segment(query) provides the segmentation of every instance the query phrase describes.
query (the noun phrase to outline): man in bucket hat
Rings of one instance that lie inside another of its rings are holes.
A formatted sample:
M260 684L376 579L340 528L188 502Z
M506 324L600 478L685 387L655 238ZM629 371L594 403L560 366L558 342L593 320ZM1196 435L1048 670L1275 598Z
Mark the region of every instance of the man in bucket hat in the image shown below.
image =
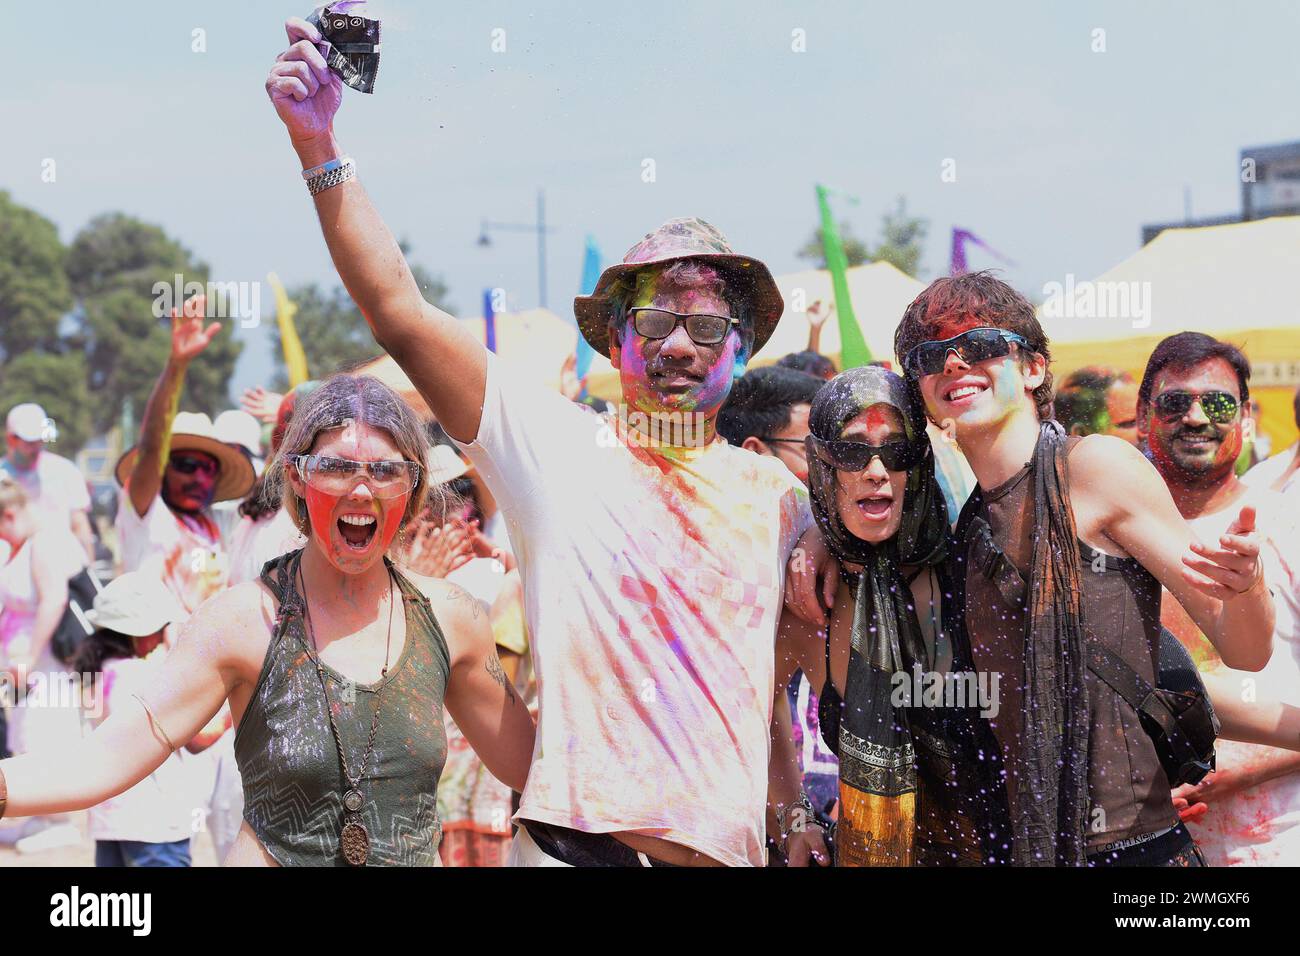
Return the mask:
M801 815L796 769L769 774L770 720L775 702L774 648L787 560L812 521L805 491L783 465L729 445L715 434L714 421L736 375L775 328L783 302L766 266L734 252L718 229L698 219L674 219L648 235L600 278L593 296L576 299L575 312L582 335L620 371L623 403L616 414L595 415L554 393L510 380L495 359L458 321L424 301L400 249L357 180L332 133L341 88L320 54L321 34L303 20L287 22L290 45L272 69L266 88L301 160L336 268L379 342L403 368L445 429L474 463L504 512L522 576L527 627L535 652L540 719L533 761L520 806L512 862L522 865L763 865L769 790L796 863L826 853L818 832L787 824Z
M197 297L184 304L184 316L172 313L172 344L169 359L151 394L141 427L139 442L120 458L114 474L126 492L120 499L116 522L123 571L135 571L151 558L160 558L164 584L172 591L187 615L226 584L227 564L225 539L210 507L214 502L244 497L254 482L254 470L245 453L221 441L206 413L175 412L187 368L220 330L219 322L203 329L203 298Z

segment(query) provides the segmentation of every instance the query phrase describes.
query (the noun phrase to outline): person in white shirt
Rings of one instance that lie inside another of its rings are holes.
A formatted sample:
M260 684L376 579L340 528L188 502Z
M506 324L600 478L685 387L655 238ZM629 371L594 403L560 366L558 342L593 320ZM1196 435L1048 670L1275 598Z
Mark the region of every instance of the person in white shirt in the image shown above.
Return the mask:
M94 560L94 541L89 518L90 498L85 478L72 461L44 449L44 444L52 423L41 406L34 403L24 403L11 408L6 419L6 454L0 461L0 473L7 474L23 487L38 519L52 527L68 529L80 544L90 562Z
M1241 477L1242 484L1252 487L1264 487L1289 496L1293 509L1300 510L1300 440L1284 450L1258 463ZM1296 426L1300 430L1300 387L1298 387L1293 400L1293 408Z
M1216 745L1217 770L1198 784L1181 786L1174 791L1180 812L1210 865L1294 865L1300 861L1300 753L1229 739L1241 735L1231 724L1268 702L1278 701L1293 713L1300 704L1300 526L1278 492L1238 481L1233 469L1243 443L1244 404L1248 398L1249 363L1235 346L1198 333L1180 333L1161 342L1152 354L1139 392L1139 432L1183 517L1201 540L1214 543L1224 536L1243 507L1254 507L1261 538L1260 563L1275 606L1274 650L1265 668L1255 673L1225 667L1216 651L1178 603L1165 594L1161 622L1183 642L1203 672L1203 679L1225 727Z
M534 758L516 818L521 824L512 856L521 865L764 865L766 805L771 799L781 819L810 804L800 797L797 767L769 767L772 708L785 706L784 688L774 688L776 629L783 607L784 573L797 541L828 579L833 569L813 525L807 492L782 464L730 446L716 435L713 422L736 374L772 334L784 304L766 265L732 250L719 230L697 219L671 220L635 246L623 262L604 271L593 295L574 301L583 337L620 370L624 405L617 415L600 417L553 392L515 381L461 323L424 300L401 251L357 180L332 131L342 87L321 56L319 29L296 17L286 23L290 46L272 68L265 87L304 167L337 271L380 343L401 366L450 437L465 450L504 512L522 579L539 686L539 721ZM794 857L827 859L818 827L807 827L791 836Z
M133 694L145 692L165 653L164 631L186 617L178 602L155 575L146 570L124 573L105 587L86 616L96 631L81 645L74 665L79 673L95 674L93 707L88 715L90 725L98 727L117 709L131 705ZM154 772L131 788L89 809L89 835L96 841L95 862L96 867L187 867L191 865L190 839L198 824L190 776L185 765L202 746L198 738L170 755Z
M137 570L152 559L160 559L165 582L188 615L226 586L228 575L227 544L210 506L215 502L245 497L254 482L254 469L244 453L219 440L206 413L175 412L189 363L199 356L221 327L219 322L203 328L204 297L198 296L185 303L183 317L173 310L171 353L146 406L138 444L128 450L118 462L114 473L126 491L120 498L116 521L123 571Z

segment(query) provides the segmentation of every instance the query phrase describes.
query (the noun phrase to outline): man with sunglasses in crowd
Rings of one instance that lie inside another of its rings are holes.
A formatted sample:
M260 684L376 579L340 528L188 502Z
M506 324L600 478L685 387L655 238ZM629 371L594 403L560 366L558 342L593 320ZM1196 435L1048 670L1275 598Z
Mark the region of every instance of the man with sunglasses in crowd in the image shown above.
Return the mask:
M1237 711L1271 707L1276 700L1291 706L1300 705L1300 524L1279 493L1266 487L1248 487L1235 476L1234 466L1243 445L1251 368L1245 356L1233 345L1200 333L1183 332L1160 341L1150 357L1139 391L1138 428L1153 463L1165 481L1181 514L1202 541L1219 541L1244 506L1254 507L1261 540L1260 559L1276 611L1274 654L1262 672L1248 673L1228 667L1183 608L1165 592L1162 618L1203 669L1206 686L1225 726L1241 719ZM1300 753L1221 738L1217 746L1217 770L1198 784L1181 787L1174 793L1183 816L1211 865L1294 865L1300 858Z
M808 802L800 799L797 768L769 779L770 717L785 689L774 687L775 643L786 563L812 522L806 491L781 463L730 446L715 434L714 422L737 374L772 333L784 305L766 265L733 251L719 230L698 219L671 220L641 241L574 305L580 334L620 372L623 404L613 416L595 416L557 394L519 381L456 319L424 301L401 250L364 191L332 130L343 87L322 56L322 35L297 17L286 24L290 45L272 68L265 87L298 155L336 268L380 344L403 368L448 434L466 451L502 508L518 560L539 688L537 741L511 856L516 865L764 865L765 810L770 793L793 858L827 857L817 827L800 828ZM803 549L808 563L826 565L810 538Z
M1223 537L1202 545L1184 521L1158 474L1133 446L1113 436L1068 437L1051 415L1050 347L1029 301L989 273L973 273L935 281L907 308L895 335L895 350L934 423L949 424L978 481L957 525L957 596L978 671L999 674L1000 707L990 724L1001 751L1011 834L1009 859L1015 865L1197 865L1197 850L1174 808L1160 760L1135 711L1094 673L1089 659L1101 649L1154 685L1161 583L1183 605L1229 665L1254 672L1265 666L1272 650L1273 604L1262 577L1253 509L1240 509Z
M123 571L140 570L145 564L157 569L188 615L194 612L202 602L225 587L228 573L226 541L211 508L213 502L244 497L254 482L254 470L246 455L219 439L207 415L176 411L188 367L220 330L220 322L203 329L204 298L200 296L185 302L182 315L173 312L171 349L167 363L150 396L142 422L138 443L121 456L114 473L126 492L120 498L115 522Z

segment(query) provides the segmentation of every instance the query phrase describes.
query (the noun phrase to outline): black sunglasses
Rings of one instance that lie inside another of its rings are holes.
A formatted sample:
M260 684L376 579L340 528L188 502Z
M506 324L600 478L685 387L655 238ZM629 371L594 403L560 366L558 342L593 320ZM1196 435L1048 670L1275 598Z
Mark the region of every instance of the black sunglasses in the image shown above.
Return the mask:
M1226 424L1235 417L1239 409L1239 402L1232 394L1220 391L1211 391L1200 393L1178 390L1171 390L1160 394L1152 401L1157 412L1163 419L1171 419L1184 416L1190 409L1194 403L1198 401L1207 419L1217 424Z
M929 441L909 442L902 440L891 441L881 445L872 445L862 442L846 440L824 440L810 434L807 439L808 446L819 459L836 470L850 472L861 472L867 468L873 458L879 457L885 468L892 471L907 471L921 463L931 451Z
M908 352L903 362L905 371L915 375L928 375L941 373L946 366L948 353L953 352L967 365L1009 354L1013 342L1023 349L1029 350L1029 343L1023 336L1006 330L988 327L979 327L948 339L920 343Z
M215 459L201 458L188 455L175 454L169 457L169 465L182 474L190 475L200 471L208 476L214 476L219 473L220 465Z
M659 308L637 307L629 309L634 329L642 337L655 340L667 338L675 329L679 321L684 321L688 336L698 345L714 345L723 341L731 326L740 324L740 318L731 318L705 313L682 314Z

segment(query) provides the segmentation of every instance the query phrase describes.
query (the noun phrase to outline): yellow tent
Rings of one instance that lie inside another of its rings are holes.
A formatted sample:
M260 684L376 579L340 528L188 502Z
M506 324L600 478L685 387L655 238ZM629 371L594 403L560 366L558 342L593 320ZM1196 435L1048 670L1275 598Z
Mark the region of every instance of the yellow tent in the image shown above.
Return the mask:
M1089 283L1062 283L1038 311L1050 341L1057 383L1073 370L1088 365L1103 365L1129 371L1139 381L1151 351L1160 340L1182 330L1198 331L1229 341L1241 348L1252 363L1251 393L1261 404L1261 428L1278 451L1297 439L1291 400L1300 378L1300 217L1281 217L1240 224L1167 230L1142 249Z

